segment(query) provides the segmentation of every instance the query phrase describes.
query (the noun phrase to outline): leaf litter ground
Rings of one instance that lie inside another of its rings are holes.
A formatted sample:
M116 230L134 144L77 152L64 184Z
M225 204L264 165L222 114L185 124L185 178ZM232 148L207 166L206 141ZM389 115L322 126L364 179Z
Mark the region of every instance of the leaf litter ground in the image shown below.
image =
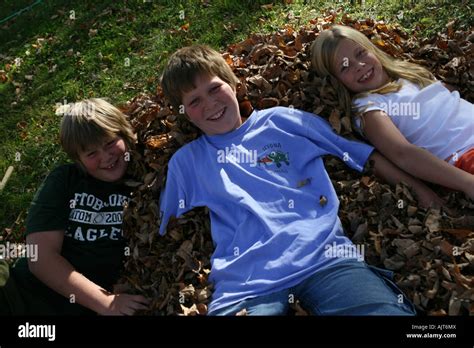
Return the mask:
M473 271L474 267L474 204L463 195L437 186L432 187L447 201L448 211L419 208L410 189L401 184L394 187L381 183L371 173L362 175L350 170L339 159L327 157L325 164L340 201L339 215L346 233L357 244L364 245L365 262L395 271L396 282L414 303L420 313L431 315L466 315L474 313ZM200 135L199 131L175 113L158 87L156 95L138 95L123 108L129 116L138 135L138 145L132 156L130 172L136 181L128 181L136 190L124 214L124 231L129 240L131 254L125 265L125 270L116 290L143 294L152 299L149 309L140 313L147 315L206 315L213 285L207 282L210 271L210 259L213 249L208 211L204 208L195 209L181 218L172 220L164 237L158 236L158 198L165 181L168 160L177 149ZM262 109L279 105L288 106L319 114L330 122L335 131L350 138L355 138L349 117L341 111L333 82L320 79L310 70L310 45L321 31L336 22L337 12L328 12L325 17L316 18L307 25L299 28L287 26L272 35L254 35L239 43L232 45L222 54L243 84L237 92L243 119L249 115L253 106ZM394 57L406 59L425 66L440 79L454 86L467 101L474 102L474 32L453 30L454 23L449 23L445 32L430 40L421 40L405 33L401 27L371 20L357 21L343 15L338 24L350 25L368 36L374 44ZM292 305L293 314L305 316L306 312L297 302Z

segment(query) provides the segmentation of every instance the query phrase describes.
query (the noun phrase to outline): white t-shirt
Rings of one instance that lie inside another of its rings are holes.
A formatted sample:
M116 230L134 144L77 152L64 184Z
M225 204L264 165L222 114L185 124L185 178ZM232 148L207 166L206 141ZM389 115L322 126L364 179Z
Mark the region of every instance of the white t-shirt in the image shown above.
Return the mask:
M450 160L451 164L465 152L474 146L474 105L461 98L457 91L451 92L439 81L421 89L416 85L404 79L400 79L403 85L399 91L382 95L378 94L372 94L363 98L359 98L354 101L354 106L364 112L375 110L382 110L389 116L394 124L410 143L426 149L439 158L445 160L453 156ZM356 118L356 126L360 128L360 118Z

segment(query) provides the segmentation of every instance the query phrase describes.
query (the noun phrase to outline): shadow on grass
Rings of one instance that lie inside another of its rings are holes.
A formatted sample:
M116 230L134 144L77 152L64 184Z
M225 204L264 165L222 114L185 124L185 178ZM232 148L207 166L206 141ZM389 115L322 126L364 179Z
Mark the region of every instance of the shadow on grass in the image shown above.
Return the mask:
M60 121L54 114L54 104L66 98L68 102L92 96L111 97L113 102L122 102L145 90L151 92L156 88L158 75L167 57L179 47L193 43L206 43L220 50L230 44L240 41L254 32L267 20L271 23L270 11L260 6L270 1L191 0L181 1L98 1L51 0L44 1L6 22L0 25L0 70L6 70L6 64L12 65L16 57L22 60L21 66L9 72L10 83L0 83L0 102L3 108L0 120L0 177L10 165L15 165L15 172L4 190L0 194L0 199L4 204L0 212L0 235L4 233L4 228L12 226L21 212L26 212L36 189L47 173L58 164L57 125ZM36 0L4 0L0 6L0 20L32 4ZM128 56L135 64L125 69L123 62ZM14 158L16 151L22 154L21 162L15 163ZM274 7L284 8L284 1L274 1ZM35 46L39 37L45 39L39 50ZM134 88L127 89L123 87L126 81ZM15 228L23 226L24 214L22 220Z

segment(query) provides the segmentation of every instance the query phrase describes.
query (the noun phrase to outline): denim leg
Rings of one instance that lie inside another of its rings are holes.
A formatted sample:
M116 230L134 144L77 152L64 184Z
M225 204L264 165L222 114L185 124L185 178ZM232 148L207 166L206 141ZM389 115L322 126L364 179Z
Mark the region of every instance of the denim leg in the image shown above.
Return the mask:
M289 290L285 289L277 292L244 300L232 305L212 311L209 315L216 316L232 316L239 312L245 308L247 312L247 315L258 316L269 316L286 315L289 308Z
M296 297L300 299L303 306L315 315L390 315L408 316L417 314L414 307L392 280L390 271L383 270L369 266L364 262L350 259L342 261L337 264L321 270L290 290L294 292Z

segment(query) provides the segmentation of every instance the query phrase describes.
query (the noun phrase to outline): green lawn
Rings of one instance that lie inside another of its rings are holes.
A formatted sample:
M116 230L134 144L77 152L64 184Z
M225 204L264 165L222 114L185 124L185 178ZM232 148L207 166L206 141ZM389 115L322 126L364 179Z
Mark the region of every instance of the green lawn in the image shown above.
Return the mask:
M5 189L0 194L0 237L11 232L10 238L19 238L24 228L24 222L29 204L42 179L55 166L67 160L60 150L57 140L59 118L54 112L56 103L70 102L87 97L109 97L114 104L124 103L139 93L152 93L156 88L159 76L167 57L179 47L195 43L205 43L222 50L254 33L272 33L285 24L299 26L320 15L326 9L341 6L356 18L372 17L401 23L409 32L415 30L418 35L430 36L442 29L453 19L457 19L456 27L472 26L470 1L395 1L362 1L361 5L351 5L349 1L255 1L249 0L139 1L78 1L58 0L42 1L10 20L2 22L8 16L36 2L35 0L3 0L0 5L0 101L2 108L0 119L0 181L10 164L15 167L13 174Z

